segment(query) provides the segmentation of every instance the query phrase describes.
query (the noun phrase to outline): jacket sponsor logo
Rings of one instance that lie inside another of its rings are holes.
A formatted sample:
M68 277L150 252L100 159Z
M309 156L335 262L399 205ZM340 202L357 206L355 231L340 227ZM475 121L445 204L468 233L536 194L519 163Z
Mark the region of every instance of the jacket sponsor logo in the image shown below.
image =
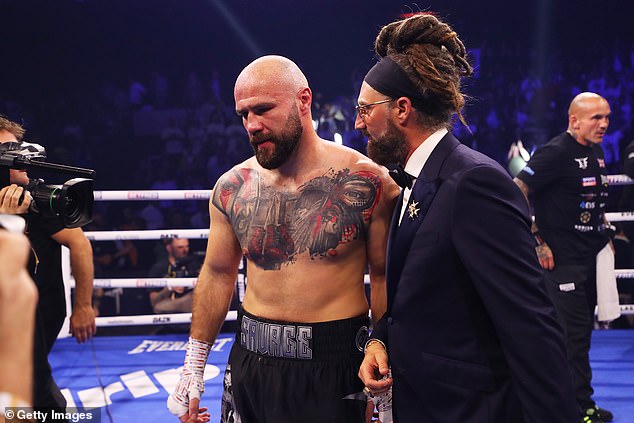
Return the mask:
M587 169L588 165L588 157L583 157L581 158L576 158L574 159L577 163L578 164L580 169Z
M577 231L584 232L589 232L594 230L594 228L593 226L583 225L574 225L574 227Z
M582 180L582 185L583 187L596 186L596 178L594 177L584 177Z
M586 224L590 222L591 218L591 213L587 211L585 211L581 213L579 218L580 222Z
M596 203L594 202L582 201L580 204L580 208L583 209L595 209L596 205Z

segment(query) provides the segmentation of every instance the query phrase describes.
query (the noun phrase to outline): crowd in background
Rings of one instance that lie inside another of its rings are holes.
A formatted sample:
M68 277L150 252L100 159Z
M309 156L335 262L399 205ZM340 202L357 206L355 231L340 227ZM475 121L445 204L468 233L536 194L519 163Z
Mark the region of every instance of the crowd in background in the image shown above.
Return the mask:
M181 78L165 76L169 73L149 68L144 75L110 77L88 82L84 80L42 101L42 93L34 91L19 98L0 98L0 113L23 124L27 130L25 140L45 145L50 162L97 169L95 190L179 189L210 189L220 175L252 154L245 132L234 110L231 88L220 83L220 69L196 69ZM634 48L615 41L610 47L600 44L588 46L588 53L600 60L580 62L561 52L540 67L533 66L530 55L511 43L485 44L470 51L477 73L466 88L470 98L465 110L468 129L457 122L453 129L462 141L492 157L506 167L507 153L512 143L521 140L530 151L562 131L567 106L574 95L582 91L598 92L608 100L612 109L611 124L603 143L609 174L621 173L621 152L634 137L631 102L634 97ZM116 230L209 227L207 201L184 201L136 202L99 202L95 204L94 221L85 230ZM354 128L356 98L361 81L353 76L350 91L330 99L320 94L320 87L314 86L313 116L318 133L325 139L338 139L354 149L365 152L365 140ZM117 241L94 243L97 277L143 277L164 251L161 241ZM204 241L194 241L191 251L204 251ZM609 204L618 204L619 187L615 187Z

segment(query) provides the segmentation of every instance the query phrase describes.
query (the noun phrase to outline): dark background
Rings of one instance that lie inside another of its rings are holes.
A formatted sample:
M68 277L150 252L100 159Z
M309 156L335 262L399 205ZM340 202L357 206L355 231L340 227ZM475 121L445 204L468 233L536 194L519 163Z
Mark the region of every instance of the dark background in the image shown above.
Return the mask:
M231 123L232 93L234 78L247 63L263 54L282 54L296 61L308 77L318 103L338 101L350 111L357 94L359 81L374 61L373 42L380 27L411 11L431 11L452 25L473 55L478 77L464 83L470 97L465 113L474 133L463 131L457 134L466 143L504 164L509 144L521 138L528 147L539 145L566 127L566 108L574 93L588 89L588 81L601 77L621 90L617 97L600 92L610 100L613 110L612 131L618 131L613 152L606 158L616 172L620 166L618 151L633 138L630 95L634 90L634 31L631 24L634 2L617 0L595 1L532 0L519 2L454 0L409 2L381 0L331 0L313 1L267 0L0 0L0 34L2 63L0 67L0 112L26 126L28 140L46 145L50 160L98 169L97 189L147 188L150 184L141 177L123 178L119 166L148 176L146 158L163 147L156 139L142 138L134 122L138 110L117 103L134 80L149 88L151 74L157 72L169 80L170 98L164 108L185 108L181 92L189 75L194 72L202 82L202 91L210 93L210 81L216 76L225 114ZM529 77L537 77L543 82L537 96L523 101L521 84ZM75 144L64 138L69 128L80 127L83 132ZM615 58L619 57L626 71L617 74L612 69ZM516 124L516 109L527 115L528 123ZM345 113L346 131L351 132L352 112ZM351 146L363 151L363 142L352 139ZM246 151L224 159L233 163ZM494 111L497 128L488 119ZM345 133L344 143L354 136ZM204 185L213 186L213 176Z
M219 70L224 94L230 99L233 80L242 67L259 55L272 53L286 55L296 61L305 71L313 86L330 97L352 90L351 75L356 71L364 73L373 61L372 45L378 29L404 12L415 10L433 11L453 25L468 47L505 40L524 50L528 66L548 67L549 56L565 50L567 55L576 55L580 64L594 59L587 54L599 45L609 50L615 41L631 47L634 36L631 24L634 8L631 1L607 0L603 2L534 0L522 2L449 0L430 2L405 3L384 0L260 1L234 0L51 0L47 1L3 0L0 4L2 52L3 62L0 72L0 95L37 96L44 103L49 94L65 90L71 85L93 84L95 80L104 78L124 82L130 77L139 78L150 70L159 70L171 77L180 77L191 69Z

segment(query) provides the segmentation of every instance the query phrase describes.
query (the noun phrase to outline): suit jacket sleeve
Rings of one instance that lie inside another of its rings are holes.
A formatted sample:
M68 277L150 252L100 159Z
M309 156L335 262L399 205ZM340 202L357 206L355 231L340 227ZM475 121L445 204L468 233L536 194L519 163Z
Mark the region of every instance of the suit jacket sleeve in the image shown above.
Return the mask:
M385 344L389 352L389 348L387 334L387 313L385 313L383 317L375 324L372 332L370 338L374 338L380 340Z
M565 416L574 416L573 392L567 367L563 334L555 316L554 309L545 289L542 270L538 262L534 248L534 242L530 234L530 222L527 202L518 188L501 170L490 166L478 166L465 172L457 184L453 213L451 234L456 250L493 325L529 421L566 421Z

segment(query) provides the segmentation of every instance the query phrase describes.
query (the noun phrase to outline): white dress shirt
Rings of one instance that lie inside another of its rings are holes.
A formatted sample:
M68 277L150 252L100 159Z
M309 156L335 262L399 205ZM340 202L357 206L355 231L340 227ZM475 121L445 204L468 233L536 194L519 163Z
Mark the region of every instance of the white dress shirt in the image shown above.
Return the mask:
M406 209L409 202L410 196L416 182L417 178L431 154L440 141L448 132L447 128L442 128L433 133L425 140L421 144L412 154L405 165L404 170L415 178L411 188L405 188L403 194L403 201L399 221L400 224Z

